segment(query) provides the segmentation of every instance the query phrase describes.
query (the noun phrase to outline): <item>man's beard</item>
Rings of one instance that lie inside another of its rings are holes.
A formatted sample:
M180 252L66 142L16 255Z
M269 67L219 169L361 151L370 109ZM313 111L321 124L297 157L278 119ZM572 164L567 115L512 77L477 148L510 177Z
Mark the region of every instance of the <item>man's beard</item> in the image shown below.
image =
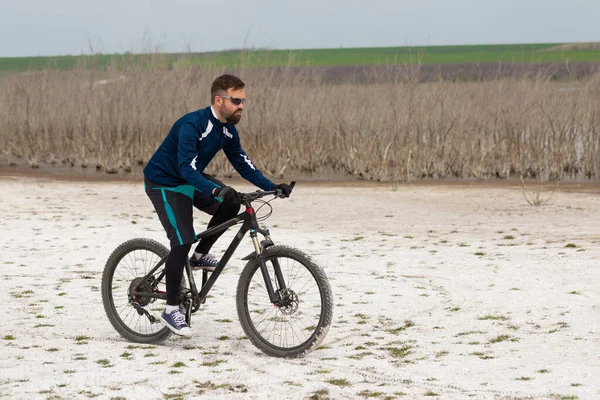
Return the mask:
M236 110L233 114L226 118L227 122L233 125L236 125L241 119L242 114L241 112L237 113L238 110Z

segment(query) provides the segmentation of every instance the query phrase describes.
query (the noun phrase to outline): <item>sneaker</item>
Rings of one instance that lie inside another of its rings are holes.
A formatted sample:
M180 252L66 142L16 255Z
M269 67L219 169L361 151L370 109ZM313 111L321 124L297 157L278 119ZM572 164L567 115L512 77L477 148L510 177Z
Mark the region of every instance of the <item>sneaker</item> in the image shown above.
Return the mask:
M161 315L160 318L164 325L170 329L173 333L184 336L188 337L192 335L191 329L186 322L183 314L178 309L173 311L169 314L166 313L166 309Z
M204 269L211 272L214 271L218 264L218 260L214 256L210 254L202 254L200 257L196 258L195 254L190 260L190 264L192 268L197 268Z

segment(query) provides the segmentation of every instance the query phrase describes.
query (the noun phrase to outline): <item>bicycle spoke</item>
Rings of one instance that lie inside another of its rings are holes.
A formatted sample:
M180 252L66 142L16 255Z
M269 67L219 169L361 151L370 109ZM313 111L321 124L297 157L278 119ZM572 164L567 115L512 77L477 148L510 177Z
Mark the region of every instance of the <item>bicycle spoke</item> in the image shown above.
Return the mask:
M131 263L134 263L135 259L132 261L131 259L132 253L128 253L126 257L124 257L122 261L125 269L130 272L131 275L135 277L137 275L133 270Z

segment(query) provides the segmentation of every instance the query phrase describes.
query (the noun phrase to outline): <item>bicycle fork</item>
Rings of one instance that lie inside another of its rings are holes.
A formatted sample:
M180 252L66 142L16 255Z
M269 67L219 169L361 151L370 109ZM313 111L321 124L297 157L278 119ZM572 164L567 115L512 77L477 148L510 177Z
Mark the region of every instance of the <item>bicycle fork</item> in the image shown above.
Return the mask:
M273 270L278 288L277 290L274 289L264 255L264 249L273 245L268 229L264 228L261 232L265 237L265 240L261 243L259 243L256 229L251 229L250 234L255 250L256 256L266 288L272 303L277 306L281 306L281 292L286 289L285 281L277 258L273 258L271 262L273 266Z

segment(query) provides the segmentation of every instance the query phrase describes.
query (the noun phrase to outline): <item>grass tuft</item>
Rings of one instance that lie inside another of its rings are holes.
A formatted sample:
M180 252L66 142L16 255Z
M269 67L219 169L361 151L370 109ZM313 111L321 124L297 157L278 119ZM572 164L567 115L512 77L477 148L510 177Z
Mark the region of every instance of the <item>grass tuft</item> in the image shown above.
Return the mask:
M381 392L372 392L368 390L364 390L362 391L357 393L358 396L366 398L374 398L382 396L385 393Z
M330 379L326 381L326 382L332 385L344 387L351 386L351 383L346 379Z
M220 364L228 362L226 360L218 359L219 360L211 361L206 361L201 364L203 366L212 367L217 366Z
M415 324L413 321L409 320L405 320L403 326L396 328L387 330L385 331L389 333L395 335L399 334L399 333L404 331L409 328L414 326Z
M386 349L389 353L391 357L396 358L404 358L408 356L408 355L412 353L411 350L414 347L407 345L400 347L387 347Z
M112 366L110 360L106 359L100 359L95 362L105 368L110 367Z
M515 378L515 380L520 381L529 381L533 380L533 378L524 376L520 376L522 377Z
M479 320L494 320L505 321L509 319L509 318L505 316L499 315L488 314L477 318Z
M510 337L512 336L506 335L500 335L496 337L489 340L489 343L497 343L505 341L517 341L517 339Z

